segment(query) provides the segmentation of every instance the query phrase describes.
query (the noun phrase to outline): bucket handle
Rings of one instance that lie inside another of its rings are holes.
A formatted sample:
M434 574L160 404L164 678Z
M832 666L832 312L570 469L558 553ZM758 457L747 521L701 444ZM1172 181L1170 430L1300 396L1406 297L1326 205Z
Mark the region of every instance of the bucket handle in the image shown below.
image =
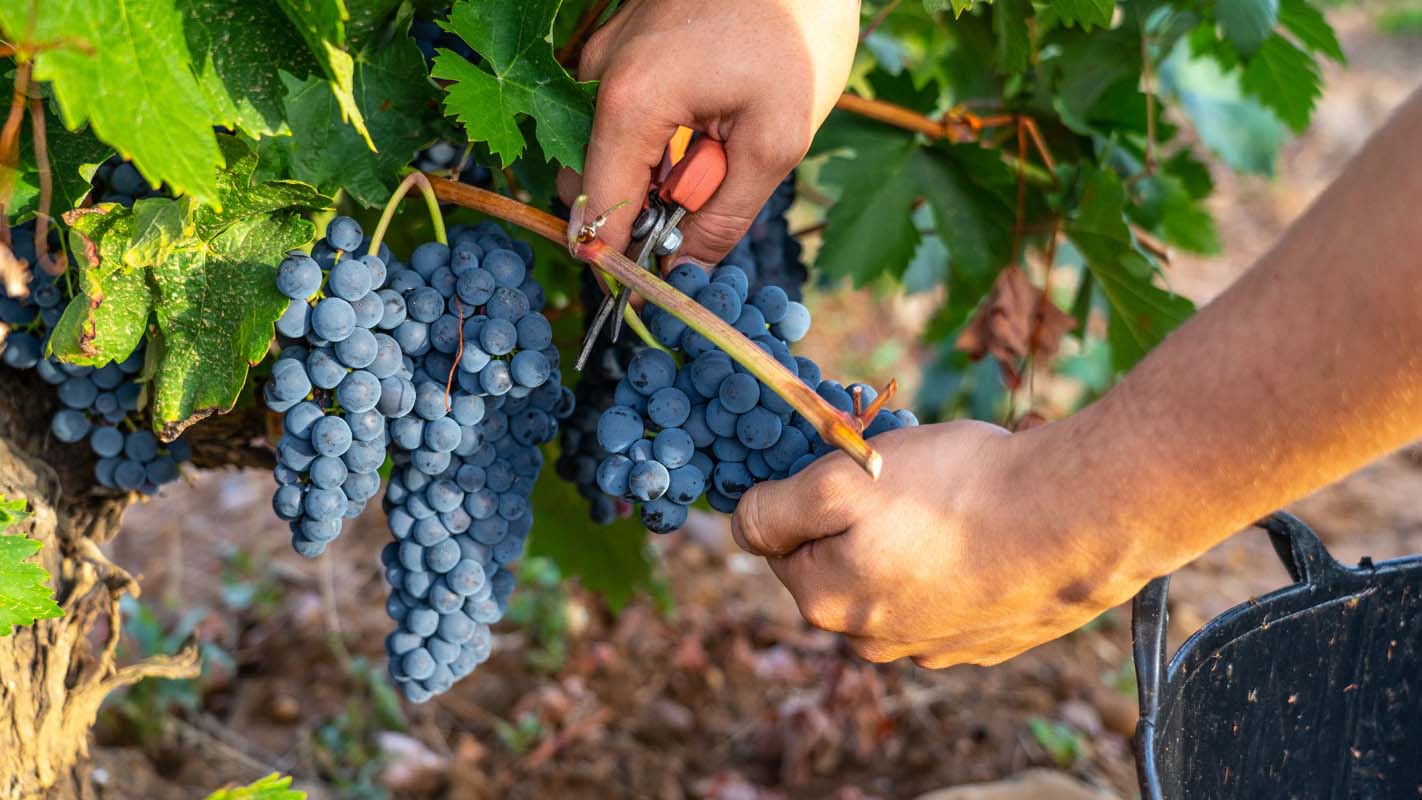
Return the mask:
M1161 796L1158 778L1154 775L1153 760L1146 755L1151 746L1159 708L1159 693L1162 675L1167 667L1166 649L1168 616L1167 603L1170 575L1152 579L1134 598L1132 627L1134 664L1136 670L1140 715L1137 730L1137 765L1144 798L1158 800ZM1267 532L1274 549L1294 582L1326 587L1345 572L1344 568L1334 560L1313 530L1291 514L1278 512L1255 524Z

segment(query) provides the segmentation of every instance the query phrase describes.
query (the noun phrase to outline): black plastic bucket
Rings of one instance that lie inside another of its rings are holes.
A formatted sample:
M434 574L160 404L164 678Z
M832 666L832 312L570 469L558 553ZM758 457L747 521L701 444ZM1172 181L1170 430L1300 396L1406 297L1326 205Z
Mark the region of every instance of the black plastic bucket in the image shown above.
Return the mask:
M1277 514L1260 523L1296 583L1225 612L1192 636L1166 665L1166 604L1169 576L1153 580L1134 599L1133 639L1141 712L1136 734L1138 773L1146 800L1257 798L1422 798L1422 557L1411 557L1351 568L1335 562L1312 530L1291 515Z

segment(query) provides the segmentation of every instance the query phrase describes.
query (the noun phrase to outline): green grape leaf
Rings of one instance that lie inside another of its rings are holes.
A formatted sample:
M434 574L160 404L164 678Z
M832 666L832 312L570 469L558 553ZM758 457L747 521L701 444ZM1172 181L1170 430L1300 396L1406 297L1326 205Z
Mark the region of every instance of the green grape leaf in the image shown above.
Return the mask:
M92 168L113 154L112 148L96 139L87 125L76 132L66 129L54 116L47 116L46 135L47 153L52 172L53 188L50 213L55 216L78 205L92 188L88 175L92 175ZM22 130L19 155L11 199L6 209L12 224L18 224L32 218L38 208L39 192L39 172L35 161L31 126L27 124Z
M1011 199L1016 180L997 155L976 145L963 144L921 152L914 165L923 195L932 211L937 232L949 251L951 291L960 291L966 286L976 299L988 292L998 271L1010 259L1016 210Z
M145 333L152 308L152 298L144 271L124 268L125 245L132 237L134 218L129 215L100 213L96 211L73 217L72 235L76 242L80 291L66 307L47 344L48 352L72 363L99 367L111 361L122 361L136 349ZM92 261L86 252L84 241L99 241L100 257Z
M0 25L12 39L32 30L35 41L63 43L36 56L34 78L50 82L66 127L75 131L88 120L97 136L134 162L139 171L154 185L163 183L208 203L215 198L215 175L221 163L207 97L199 85L184 40L184 20L171 0L50 0L35 20L27 12L38 4L17 2L0 4Z
M356 97L355 61L345 49L347 14L343 0L278 0L282 8L304 38L311 53L320 64L329 82L330 91L340 110L342 121L349 123L371 151L378 148L369 131Z
M998 0L992 11L993 28L996 38L996 58L998 71L1007 74L1022 72L1028 68L1031 55L1031 39L1028 23L1033 11L1029 0Z
M1077 30L1059 30L1049 39L1056 53L1052 58L1044 58L1042 69L1051 92L1051 101L1065 124L1078 133L1091 133L1097 109L1108 105L1107 99L1119 96L1111 90L1122 83L1128 84L1133 92L1139 83L1140 68L1139 45L1126 29L1088 33Z
M1163 173L1171 176L1178 180L1191 198L1201 200L1210 195L1214 188L1214 182L1207 165L1200 161L1190 147L1184 147L1161 163L1160 168Z
M230 411L245 382L249 366L264 358L273 334L273 326L289 303L274 287L275 268L287 250L306 244L314 234L314 225L300 217L290 216L274 219L252 218L235 223L207 242L193 242L172 251L167 259L150 267L156 316L160 337L153 412L155 430L165 442L173 440L188 426L212 413Z
M1278 22L1311 51L1320 53L1340 64L1346 63L1346 58L1335 32L1320 10L1306 0L1280 0L1278 15Z
M331 194L343 189L364 206L382 206L396 185L399 170L407 164L413 152L432 138L432 123L436 114L436 88L427 80L424 59L412 37L400 37L383 48L358 52L355 64L356 98L378 149L373 153L355 130L340 123L340 108L318 77L302 80L283 75L287 88L285 106L292 137L267 140L260 145L264 157L275 156L284 162L291 176Z
M1241 88L1271 110L1295 132L1302 132L1307 126L1316 101L1322 94L1322 79L1319 66L1312 57L1278 34L1274 34L1266 39L1246 65L1241 78Z
M920 236L909 212L920 194L920 185L908 167L919 147L910 136L888 134L874 137L864 137L849 154L835 156L825 163L819 177L826 186L842 190L839 199L828 209L823 241L815 265L833 278L849 277L859 287L882 273L899 274L906 268L919 244ZM857 120L843 124L869 125Z
M506 166L520 156L526 145L517 123L521 114L535 119L535 134L546 156L580 172L592 122L593 84L576 82L554 58L551 31L562 0L459 0L453 7L446 26L480 54L484 62L476 66L452 51L440 50L431 74L438 79L451 81L445 101L446 112L461 121L472 140L487 142L490 149Z
M1241 92L1238 73L1224 71L1215 60L1207 57L1190 58L1188 48L1181 46L1162 65L1161 78L1176 98L1203 143L1233 169L1247 173L1272 174L1276 158L1288 133L1275 114Z
M222 212L184 199L155 198L139 201L131 208L109 207L104 212L74 215L73 230L87 239L81 274L82 294L70 303L51 342L51 351L63 361L93 363L126 356L138 321L154 320L147 333L152 380L150 395L155 433L169 442L191 424L211 414L231 410L245 384L249 366L264 358L273 335L273 326L288 304L274 286L275 270L286 251L310 242L315 228L301 214L331 207L331 201L310 187L288 181L255 181L257 156L238 141L225 137L222 145L229 163L219 178Z
M289 788L293 779L289 776L283 776L278 773L273 773L246 786L240 787L227 787L214 792L208 796L205 800L306 800L307 796L306 792Z
M320 69L287 17L271 0L175 0L183 19L187 46L201 88L209 101L214 122L257 138L286 133L284 103L285 88L280 72L304 76Z
M382 31L382 27L401 4L401 0L345 0L348 17L345 25L347 46L353 50L360 50L369 43L374 35Z
M1213 218L1203 205L1197 202L1181 181L1163 171L1157 174L1146 176L1137 181L1134 188L1135 200L1130 209L1131 216L1139 224L1158 233L1170 244L1187 251L1210 255L1217 254L1221 247L1219 235Z
M1241 56L1248 57L1253 55L1272 32L1279 13L1279 0L1227 0L1216 4L1215 13L1224 37Z
M952 282L985 288L1009 256L1015 211L1007 197L1015 180L998 158L974 144L923 147L913 136L875 122L838 115L815 142L815 151L835 153L821 168L820 179L826 187L838 191L839 197L827 212L825 233L815 265L834 277L849 277L859 286L882 274L902 277L920 246L921 236L913 220L914 208L923 201L930 209L939 238L948 251Z
M1074 219L1066 225L1065 233L1085 259L1089 272L1107 299L1111 312L1107 335L1114 367L1118 372L1129 369L1194 311L1189 300L1156 287L1152 281L1155 269L1135 248L1125 217L1125 190L1116 174L1108 169L1102 168L1083 178L1085 187Z
M27 518L26 503L23 499L8 499L0 496L0 637L10 636L15 625L26 626L38 620L63 616L63 609L54 601L54 593L47 583L50 577L46 570L27 561L42 548L42 543L22 535L4 535L11 525Z
M1094 26L1107 26L1111 21L1115 5L1114 0L1050 0L1049 6L1055 10L1063 23L1069 26L1079 25L1088 30Z

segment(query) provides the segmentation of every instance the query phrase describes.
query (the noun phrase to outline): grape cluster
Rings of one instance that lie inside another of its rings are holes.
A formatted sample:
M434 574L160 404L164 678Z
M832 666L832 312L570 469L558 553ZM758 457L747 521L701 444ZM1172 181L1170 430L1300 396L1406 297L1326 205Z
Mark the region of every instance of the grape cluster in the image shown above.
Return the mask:
M542 313L546 297L531 273L532 250L491 223L451 230L452 245L425 243L412 252L409 269L391 270L390 284L406 317L394 334L408 356L409 381L402 378L400 410L411 411L389 423L394 468L384 500L393 540L381 553L390 592L386 610L398 626L386 639L391 675L409 699L418 703L446 690L490 655L490 626L501 619L515 581L509 566L519 558L533 523L530 497L543 462L540 446L550 441L575 404L572 393L561 385L551 327Z
M403 301L398 292L387 289L387 260L375 254L357 255L369 246L357 221L343 216L334 218L310 254L291 251L276 269L276 288L291 301L276 326L282 348L262 392L268 408L283 415L283 434L278 442L273 507L279 517L289 522L294 550L306 557L316 557L340 534L343 519L356 517L381 488L378 470L386 458L387 420L410 413L414 393L395 330L404 322Z
M802 258L802 247L798 239L791 235L786 214L795 201L795 173L791 172L776 189L757 215L747 233L725 258L724 263L740 265L747 274L750 294L755 295L763 286L776 286L785 291L790 300L802 300L802 287L809 275Z
M117 203L127 207L132 205L137 200L152 197L168 196L160 188L152 186L138 171L132 163L115 155L100 164L91 178L93 201L99 203Z
M66 284L39 268L32 269L26 297L0 296L0 322L10 329L0 345L0 362L17 369L34 369L44 382L55 386L60 407L51 418L50 433L61 442L74 445L87 439L96 459L94 472L96 481L104 487L155 494L161 485L179 478L179 464L191 458L191 449L182 439L163 445L151 431L139 427L144 388L136 377L144 365L145 350L142 344L122 362L110 362L100 367L67 364L44 354L51 332L70 298ZM15 258L37 264L33 222L11 229L11 247ZM51 241L51 252L59 249L57 239Z
M614 396L618 383L625 375L625 366L641 347L635 336L624 335L615 343L608 337L598 337L575 389L576 409L561 430L560 453L554 469L561 478L574 484L580 495L588 502L590 520L602 526L631 513L631 505L620 499L609 496L601 490L596 479L597 467L609 454L598 442L596 432L600 414L614 403ZM584 309L594 309L602 299L602 291L589 270L583 273L582 300Z
M607 495L640 504L642 523L654 533L670 533L685 524L688 507L705 494L710 507L727 514L733 511L739 498L757 482L789 477L833 449L786 401L704 337L668 313L650 304L644 311L644 320L657 341L683 356L682 364L665 351L646 347L633 356L615 390L615 403L602 413L597 424L597 443L610 454L597 466L596 481ZM765 286L751 295L745 270L726 263L708 275L695 265L685 264L671 271L670 284L751 339L834 407L847 412L856 411L855 393L861 409L869 407L877 396L873 389L858 383L849 387L821 378L820 367L808 358L792 356L788 346L808 333L811 321L808 309L777 286ZM879 411L864 431L866 437L918 423L909 411Z
M572 483L589 504L589 517L596 524L607 524L630 513L631 507L625 499L611 496L602 490L597 480L597 468L610 454L598 443L597 426L601 413L615 403L614 395L627 365L641 347L634 336L622 336L616 344L604 337L597 340L576 388L577 410L562 430L557 471L560 477ZM749 294L754 295L766 286L778 286L790 300L800 300L807 273L801 254L801 244L790 233L786 213L795 200L795 175L793 171L777 188L760 211L746 234L726 258L725 262L740 265L747 277ZM584 279L583 308L594 309L601 300L601 290L589 274Z

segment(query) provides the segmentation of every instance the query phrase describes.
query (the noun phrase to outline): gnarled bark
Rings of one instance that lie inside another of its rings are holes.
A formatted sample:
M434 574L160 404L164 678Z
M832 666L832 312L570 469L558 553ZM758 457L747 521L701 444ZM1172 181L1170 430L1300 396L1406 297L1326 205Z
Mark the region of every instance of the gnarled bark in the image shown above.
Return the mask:
M0 496L27 499L32 516L11 533L23 533L43 543L38 559L50 574L64 616L16 629L14 635L0 639L0 799L93 797L88 779L87 760L89 736L101 703L110 692L146 677L179 678L197 676L199 665L195 646L120 668L115 657L120 634L119 598L125 593L138 594L138 586L129 574L106 558L99 546L117 534L125 509L137 498L133 495L99 489L92 479L93 460L86 446L56 443L48 433L55 391L32 374L0 368ZM206 421L190 433L196 465L271 465L270 452L251 442L252 434L260 435L261 413L254 411Z

